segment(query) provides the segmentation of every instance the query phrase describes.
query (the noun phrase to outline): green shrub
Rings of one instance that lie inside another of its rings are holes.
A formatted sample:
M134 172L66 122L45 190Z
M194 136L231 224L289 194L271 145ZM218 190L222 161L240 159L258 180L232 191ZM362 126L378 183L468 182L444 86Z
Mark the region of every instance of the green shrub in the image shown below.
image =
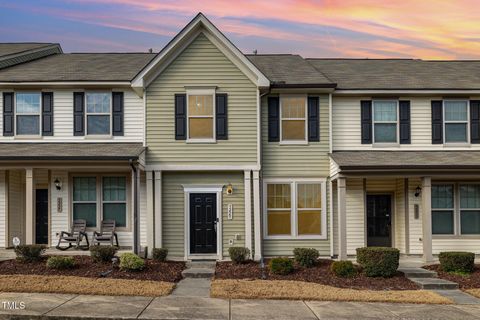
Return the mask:
M101 262L111 262L111 261L117 252L119 248L112 246L103 246L97 245L99 246L91 246L90 249L90 254L93 261L98 263Z
M43 245L20 245L16 247L15 247L14 251L18 259L25 262L32 262L41 260L42 257L41 257L47 248L47 246Z
M470 252L441 252L439 255L439 259L442 270L446 272L468 273L472 273L475 267L474 262L475 258L475 254Z
M293 272L294 268L293 266L293 262L291 259L284 257L277 257L279 258L274 258L270 260L269 264L269 268L272 273L274 274L283 275L287 275Z
M357 271L355 267L351 261L335 261L331 264L330 268L331 272L333 272L336 276L341 277L352 277L356 275Z
M385 247L366 247L362 248L356 248L357 256L357 262L362 266L363 270L368 277L392 277L396 272L398 268L399 264L399 250L395 248Z
M60 270L63 269L70 269L74 267L75 267L75 261L73 257L69 256L53 256L49 257L46 264L47 268Z
M155 260L163 262L167 260L166 259L168 254L168 249L164 248L154 248L152 251L152 258Z
M295 248L293 251L294 257L296 262L300 264L301 266L309 268L314 266L316 263L319 256L319 251L313 248Z
M250 250L248 248L244 247L230 247L228 251L231 259L234 263L239 264L243 263L248 259L250 254Z
M144 260L133 253L123 253L120 257L120 267L122 270L131 271L139 271L144 269L145 265L145 264Z

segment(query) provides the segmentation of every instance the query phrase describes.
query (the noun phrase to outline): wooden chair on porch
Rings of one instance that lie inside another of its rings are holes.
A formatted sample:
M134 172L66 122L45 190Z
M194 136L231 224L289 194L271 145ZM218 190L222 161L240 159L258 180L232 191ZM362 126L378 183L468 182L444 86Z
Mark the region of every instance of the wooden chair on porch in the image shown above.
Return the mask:
M70 232L62 231L60 234L59 241L56 247L59 250L65 251L75 246L75 248L83 250L89 250L89 242L88 237L86 231L86 220L79 219L73 221ZM84 238L86 242L86 245L81 245ZM67 243L69 246L61 246L62 243Z
M115 220L103 220L101 223L100 232L94 231L92 244L95 245L99 245L103 243L108 243L112 246L114 246L114 239L115 241L115 246L119 247L118 236L115 230L116 228L116 224Z

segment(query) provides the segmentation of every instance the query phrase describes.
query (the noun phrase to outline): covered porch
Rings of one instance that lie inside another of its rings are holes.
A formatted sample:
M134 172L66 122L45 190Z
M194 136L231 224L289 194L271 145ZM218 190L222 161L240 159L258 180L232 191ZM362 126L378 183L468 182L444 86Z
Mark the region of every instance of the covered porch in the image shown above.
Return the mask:
M480 255L480 208L480 165L478 152L448 151L343 151L331 153L332 198L333 221L332 226L333 242L332 251L340 260L356 254L356 248L367 246L389 246L398 248L403 255L421 256L423 261L428 263L434 261L434 256L443 251L470 251Z

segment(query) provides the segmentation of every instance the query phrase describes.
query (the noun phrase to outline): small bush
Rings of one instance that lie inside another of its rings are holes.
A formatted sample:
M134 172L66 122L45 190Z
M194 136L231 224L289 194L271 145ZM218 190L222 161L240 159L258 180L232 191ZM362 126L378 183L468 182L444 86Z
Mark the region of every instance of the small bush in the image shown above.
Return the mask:
M15 247L14 251L18 259L25 262L32 262L41 260L41 257L47 248L47 246L43 245L20 245L16 247Z
M145 264L144 260L133 253L125 253L120 256L120 269L128 271L140 271L144 269L145 265Z
M392 277L396 272L398 268L399 264L399 250L395 248L385 247L366 247L362 248L356 248L357 256L357 262L362 266L363 270L368 277Z
M70 269L74 267L75 267L75 261L73 257L69 256L52 256L50 257L49 257L46 264L47 268L54 269L62 270L63 269Z
M98 263L103 262L111 262L112 258L114 257L118 250L118 248L113 246L94 246L90 247L90 254L93 261Z
M248 248L244 247L230 247L228 251L231 259L234 263L239 264L244 263L248 258L250 254L250 250Z
M470 252L441 252L439 255L439 259L442 270L446 272L468 273L472 273L475 267L474 262L475 258L475 254Z
M164 248L154 248L152 251L152 257L153 259L158 261L165 262L168 254L168 249Z
M269 268L272 273L274 274L283 275L287 275L293 272L294 268L293 266L293 262L291 259L284 257L277 257L279 258L274 258L270 260L269 264Z
M301 266L309 268L315 266L316 263L319 256L319 251L313 248L295 248L293 251L294 257L296 262L300 264Z
M354 277L357 272L356 268L355 267L351 261L335 261L331 264L330 269L336 276L345 278L348 277Z

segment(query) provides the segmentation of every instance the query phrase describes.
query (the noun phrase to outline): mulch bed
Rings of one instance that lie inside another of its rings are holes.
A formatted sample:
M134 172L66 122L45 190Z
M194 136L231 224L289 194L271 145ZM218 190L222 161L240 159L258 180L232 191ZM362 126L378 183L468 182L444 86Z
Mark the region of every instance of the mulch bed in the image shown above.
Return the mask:
M475 264L475 269L473 273L469 275L463 275L453 274L446 272L442 271L439 263L434 265L424 266L423 268L437 272L439 278L451 281L458 283L461 289L467 289L480 288L480 264Z
M398 272L394 277L388 278L370 278L359 272L355 277L349 278L343 278L335 276L330 270L331 260L319 260L316 266L312 268L306 268L296 265L293 273L286 276L271 274L266 263L265 270L265 280L289 280L309 282L342 288L362 289L371 290L415 290L419 288L411 281L404 277L403 273ZM262 279L262 270L259 263L251 261L244 264L238 265L231 262L218 262L216 267L215 278L218 279Z
M94 263L89 256L74 256L76 266L72 269L60 270L50 269L46 267L46 262L48 257L44 257L41 261L36 262L26 263L16 260L9 260L0 262L0 275L16 275L20 274L37 275L75 276L79 277L100 278L100 273L112 270L105 278L122 279L145 280L172 282L177 282L181 280L182 276L181 272L185 269L185 263L172 261L160 262L153 260L145 260L145 269L137 272L127 271L123 271L117 268L112 268L112 263Z

